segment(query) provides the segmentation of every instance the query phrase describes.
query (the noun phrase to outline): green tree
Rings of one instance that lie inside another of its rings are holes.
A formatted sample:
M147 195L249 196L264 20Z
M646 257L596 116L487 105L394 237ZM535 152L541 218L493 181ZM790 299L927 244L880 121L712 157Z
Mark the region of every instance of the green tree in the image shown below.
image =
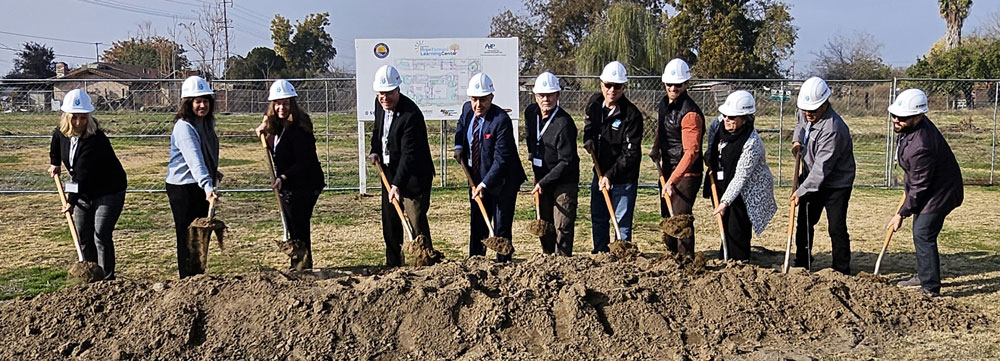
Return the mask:
M938 0L939 6L939 11L941 16L946 22L946 34L945 32L946 45L945 50L949 50L961 45L961 30L965 20L968 16L969 10L972 4L973 0Z
M53 49L42 44L31 42L25 42L21 50L15 53L15 57L13 61L13 69L5 77L9 79L43 79L55 76L55 66L54 62L55 56Z
M133 37L129 39L114 42L111 47L103 53L102 58L104 62L141 66L155 69L164 75L190 67L190 62L184 53L186 52L183 46L162 36L150 36L148 37Z
M625 64L630 74L641 75L659 74L666 60L671 58L670 46L665 36L665 24L647 8L635 3L623 2L612 5L607 11L606 16L602 18L582 40L576 51L576 67L578 72L584 74L598 74L605 64L612 60L619 60Z
M283 72L286 68L286 61L273 50L265 47L258 47L251 50L245 57L241 56L233 56L227 59L225 77L228 79L271 79L283 76Z
M789 12L788 5L778 0L670 0L669 3L677 13L668 22L669 36L678 56L692 64L695 74L701 77L756 78L776 77L782 75L781 62L792 55L797 33L791 23L793 19Z
M968 79L993 79L1000 78L1000 40L983 38L970 38L961 45L953 49L931 53L920 59L905 71L905 76L912 78L945 78ZM963 81L936 81L934 82L915 82L911 84L902 84L900 88L917 87L931 93L944 93L963 98L971 104L972 96L973 82Z
M871 34L860 32L849 35L834 35L821 50L814 54L816 58L813 63L814 70L819 76L829 80L852 79L885 79L890 77L892 68L882 60L880 53L882 46Z
M308 14L302 21L297 21L293 29L289 20L277 14L271 23L271 36L274 43L274 51L287 62L289 72L296 75L311 76L330 71L330 64L337 54L332 37L325 28L330 25L329 13Z

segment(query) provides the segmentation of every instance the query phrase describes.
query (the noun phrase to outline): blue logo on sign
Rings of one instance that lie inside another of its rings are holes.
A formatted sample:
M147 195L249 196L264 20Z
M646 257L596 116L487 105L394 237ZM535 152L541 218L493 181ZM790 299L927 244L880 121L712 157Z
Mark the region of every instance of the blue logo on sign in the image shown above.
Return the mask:
M375 56L380 59L383 59L387 57L389 53L389 47L384 43L380 43L376 44L373 50Z
M483 47L486 49L494 49L496 45L493 43L488 43Z

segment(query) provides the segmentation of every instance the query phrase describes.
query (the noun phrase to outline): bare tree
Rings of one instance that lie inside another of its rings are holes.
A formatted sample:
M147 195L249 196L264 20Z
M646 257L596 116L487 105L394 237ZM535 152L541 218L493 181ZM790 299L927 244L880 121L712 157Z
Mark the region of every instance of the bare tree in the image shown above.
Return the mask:
M877 41L873 35L862 32L857 32L850 35L833 35L818 53L813 53L815 58L812 64L815 72L825 79L883 79L888 77L893 69L885 63L881 57L882 44Z
M961 45L961 30L973 1L971 0L938 0L941 17L946 21L945 45L946 44L945 50L949 50Z
M204 3L203 9L198 15L198 21L180 24L185 30L185 39L190 48L200 57L197 68L203 72L206 76L224 74L223 67L228 56L225 51L226 37L226 24L221 3ZM228 40L232 42L232 34Z

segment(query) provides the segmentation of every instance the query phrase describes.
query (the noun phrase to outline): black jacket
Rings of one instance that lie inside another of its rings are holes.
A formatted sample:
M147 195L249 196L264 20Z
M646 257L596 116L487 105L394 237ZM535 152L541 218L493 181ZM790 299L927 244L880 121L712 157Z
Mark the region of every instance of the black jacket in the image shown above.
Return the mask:
M906 199L899 213L903 218L913 214L949 212L960 205L964 198L962 178L960 168L950 147L938 129L927 117L923 117L910 133L900 133L897 155L899 164L905 173L905 185Z
M108 139L102 130L97 130L94 135L80 138L75 155L73 167L69 165L70 138L66 137L57 127L52 134L50 148L50 165L59 166L61 162L70 175L73 182L78 183L79 193L68 193L68 201L73 205L79 198L92 199L106 195L125 191L127 186L127 179L126 174Z
M599 93L592 96L589 100L585 110L584 141L593 140L600 168L606 177L614 184L634 184L638 182L639 168L642 155L641 144L643 132L643 117L638 108L623 95L618 101L613 113L605 117L603 107L604 97Z
M543 188L558 184L579 184L579 159L577 151L577 129L572 118L563 108L559 107L546 129L546 119L541 119L541 112L538 104L533 103L525 109L524 114L526 133L526 141L529 157L532 161L537 158L542 160L542 166L533 165L534 178ZM542 138L538 140L538 133L541 128L545 128Z
M429 147L425 120L421 111L413 101L404 95L400 94L388 133L387 145L390 161L385 170L389 183L399 188L400 194L406 197L412 197L427 192L431 187L435 170ZM375 117L370 154L377 154L381 158L383 153L382 141L385 111L376 99L375 110Z
M282 189L305 191L322 189L325 185L324 174L317 156L314 134L296 125L285 128L274 151L275 170L279 176L283 175L287 178L282 183Z

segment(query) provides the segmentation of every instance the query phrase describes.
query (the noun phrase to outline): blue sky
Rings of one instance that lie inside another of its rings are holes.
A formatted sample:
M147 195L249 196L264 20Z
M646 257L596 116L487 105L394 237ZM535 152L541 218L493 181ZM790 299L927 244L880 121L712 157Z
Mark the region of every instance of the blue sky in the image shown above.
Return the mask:
M521 0L468 1L448 0L433 1L393 0L372 1L320 0L274 1L252 0L231 0L235 3L230 12L235 34L230 52L243 55L256 46L271 46L268 20L277 12L290 19L300 19L309 13L330 12L332 25L327 29L334 37L338 51L337 64L353 69L353 38L484 37L488 35L491 17L506 9L521 10ZM175 23L173 15L180 22L193 15L198 3L212 0L46 0L42 1L7 1L0 16L0 48L19 48L24 41L42 42L54 48L59 60L72 64L92 63L96 46L85 43L102 42L102 52L110 43L136 34L139 24L150 21L158 34L166 36ZM814 56L832 35L863 31L871 34L883 44L882 59L894 66L910 65L944 34L945 24L938 14L937 0L790 0L799 37L792 60L797 71L808 70ZM1000 0L975 0L962 34L968 34L988 21L991 13L1000 12ZM14 51L0 49L0 72L5 73L11 69ZM61 41L43 39L36 36L67 40ZM189 51L189 58L196 57Z

